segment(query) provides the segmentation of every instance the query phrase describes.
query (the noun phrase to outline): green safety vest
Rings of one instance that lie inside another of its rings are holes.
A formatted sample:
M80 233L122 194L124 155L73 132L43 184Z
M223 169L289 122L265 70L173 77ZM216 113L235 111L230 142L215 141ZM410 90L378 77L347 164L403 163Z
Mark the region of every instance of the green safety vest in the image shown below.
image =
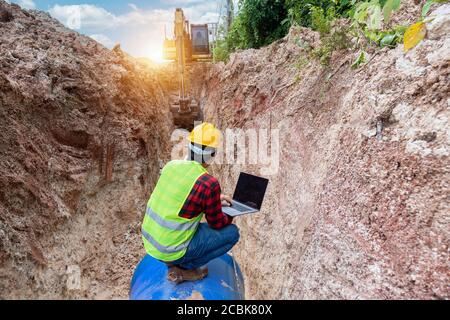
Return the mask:
M200 163L194 161L176 160L168 163L162 170L161 175L153 192L147 204L147 208L142 227L142 237L145 248L148 254L156 259L169 262L174 261L184 256L188 246L198 227L203 215L203 213L192 219L187 219L177 216L189 195L195 183L200 176L207 172Z

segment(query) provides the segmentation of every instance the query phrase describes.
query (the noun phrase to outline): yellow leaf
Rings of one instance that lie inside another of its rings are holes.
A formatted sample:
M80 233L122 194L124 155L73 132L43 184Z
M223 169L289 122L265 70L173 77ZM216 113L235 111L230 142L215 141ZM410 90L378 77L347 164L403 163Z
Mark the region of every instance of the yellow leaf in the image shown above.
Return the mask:
M426 30L425 23L423 22L418 22L409 27L405 32L404 37L404 51L406 52L414 47L423 40L426 34Z

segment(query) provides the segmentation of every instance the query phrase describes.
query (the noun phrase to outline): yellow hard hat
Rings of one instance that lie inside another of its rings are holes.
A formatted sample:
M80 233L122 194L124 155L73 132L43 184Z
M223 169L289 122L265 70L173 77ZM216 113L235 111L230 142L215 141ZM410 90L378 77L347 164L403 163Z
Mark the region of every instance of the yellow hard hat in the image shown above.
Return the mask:
M220 142L221 132L213 124L205 122L195 127L188 137L189 141L195 144L214 148L218 147Z

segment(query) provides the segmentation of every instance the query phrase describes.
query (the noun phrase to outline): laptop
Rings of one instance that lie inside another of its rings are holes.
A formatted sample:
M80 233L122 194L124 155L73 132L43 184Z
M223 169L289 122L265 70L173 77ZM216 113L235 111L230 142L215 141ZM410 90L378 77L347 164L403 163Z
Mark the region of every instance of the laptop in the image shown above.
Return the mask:
M233 197L232 204L230 207L223 206L222 211L228 215L234 217L246 214L255 213L260 211L269 180L264 178L259 177L245 173L241 173L239 177Z

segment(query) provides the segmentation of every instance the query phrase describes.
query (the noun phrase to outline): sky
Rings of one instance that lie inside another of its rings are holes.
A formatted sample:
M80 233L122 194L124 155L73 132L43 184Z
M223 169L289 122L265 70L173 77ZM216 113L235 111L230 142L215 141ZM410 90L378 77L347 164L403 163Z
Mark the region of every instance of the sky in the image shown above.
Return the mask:
M45 11L68 27L93 38L107 47L112 48L115 44L120 43L122 49L135 57L147 57L157 61L162 59L162 44L166 27L168 37L172 35L175 8L179 7L183 8L185 14L191 23L201 23L218 22L221 7L225 1L221 0L132 0L126 1L106 0L11 0L6 2L17 3L25 9L35 9Z

